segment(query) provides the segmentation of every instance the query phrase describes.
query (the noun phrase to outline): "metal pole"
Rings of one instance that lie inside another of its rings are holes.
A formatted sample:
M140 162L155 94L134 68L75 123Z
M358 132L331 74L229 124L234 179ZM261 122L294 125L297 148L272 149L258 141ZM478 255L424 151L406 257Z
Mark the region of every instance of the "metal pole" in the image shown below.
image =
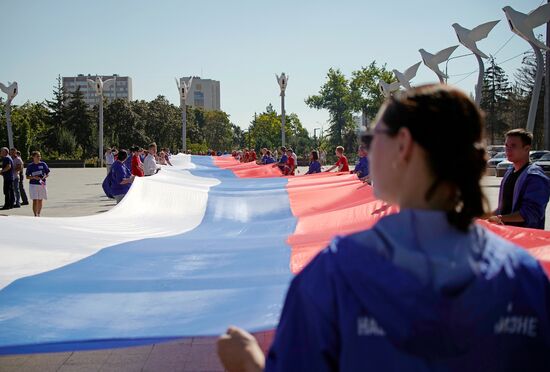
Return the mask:
M182 109L182 147L184 154L186 151L186 104L184 101L181 103Z
M482 96L482 92L484 73L484 64L482 58L477 54L475 54L479 66L478 79L475 91L475 102L479 107L480 105Z
M281 119L281 126L282 124L281 130L282 146L285 146L285 112L284 99L285 95L283 90L281 93L281 112L282 110Z
M537 66L535 79L535 83L532 96L528 117L527 126L527 131L533 132L534 130L536 115L540 94L542 83L544 64L542 53L538 47L534 43L529 42L533 49L536 56Z
M100 167L103 167L103 146L104 148L103 139L103 97L101 93L99 96L99 147L99 151Z
M9 98L6 103L6 120L8 135L9 149L14 148L13 139L13 135L11 123L11 101Z
M550 150L550 62L550 51L546 51L545 80L544 112L544 147L546 150ZM546 44L550 46L550 21L546 28ZM550 0L547 2L550 3Z

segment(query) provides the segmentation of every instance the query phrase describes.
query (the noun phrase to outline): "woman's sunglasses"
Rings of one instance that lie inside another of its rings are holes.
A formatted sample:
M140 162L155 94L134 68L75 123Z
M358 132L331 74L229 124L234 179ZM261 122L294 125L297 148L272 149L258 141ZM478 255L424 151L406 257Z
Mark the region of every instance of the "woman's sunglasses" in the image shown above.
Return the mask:
M366 132L362 134L360 138L362 143L366 148L367 151L370 151L372 141L375 135L380 134L389 134L391 133L389 129L383 129L377 127L373 129Z

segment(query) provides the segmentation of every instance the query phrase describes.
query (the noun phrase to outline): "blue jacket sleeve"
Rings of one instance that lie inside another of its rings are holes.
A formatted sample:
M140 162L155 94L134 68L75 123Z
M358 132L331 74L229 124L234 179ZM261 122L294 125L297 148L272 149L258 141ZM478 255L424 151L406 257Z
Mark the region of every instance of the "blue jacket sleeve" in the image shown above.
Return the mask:
M550 187L547 179L539 176L533 176L526 182L525 189L523 196L521 199L521 203L519 211L525 222L525 227L536 228L541 228L541 221L544 219L546 206L550 196Z
M287 294L286 300L273 344L268 354L265 371L338 371L338 359L339 351L334 292L332 287L330 275L326 272L326 255L321 254L304 269L293 281Z

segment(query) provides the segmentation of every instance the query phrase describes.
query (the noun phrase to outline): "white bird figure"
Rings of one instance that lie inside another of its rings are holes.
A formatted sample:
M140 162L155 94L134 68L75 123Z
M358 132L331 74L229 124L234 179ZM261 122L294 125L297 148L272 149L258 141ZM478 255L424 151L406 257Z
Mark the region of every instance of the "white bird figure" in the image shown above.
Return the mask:
M7 86L2 83L0 83L0 90L5 93L8 97L8 101L11 101L18 93L18 86L17 82L10 83L8 82L9 85Z
M281 95L284 95L287 85L289 77L288 75L285 75L284 71L279 77L276 73L276 78L281 90Z
M96 77L95 81L90 79L86 79L89 85L94 87L98 96L103 96L103 92L108 89L109 89L112 84L115 80L114 78L108 79L104 81L102 79L100 76L96 76Z
M491 30L495 27L499 20L496 21L493 21L482 24L476 27L471 30L463 27L457 23L454 23L452 26L456 33L458 39L460 43L475 54L485 59L490 58L478 48L476 44L479 41L486 38Z
M524 39L534 44L541 49L550 50L550 48L536 38L534 34L533 29L550 21L550 2L537 8L528 14L521 13L508 6L504 7L503 10L507 18L511 31L515 33Z
M187 83L183 82L180 85L180 81L176 78L175 77L176 85L177 85L180 96L180 100L185 103L190 88L193 80L192 76Z
M459 45L449 47L438 52L435 55L428 52L421 48L419 51L422 57L422 59L425 65L437 74L441 83L443 83L445 78L448 77L439 69L438 65L448 60L451 55L458 46Z
M416 75L418 69L421 62L419 62L407 68L403 73L395 69L394 68L393 72L396 77L398 81L405 89L411 89L410 82Z
M388 83L382 80L379 80L378 85L380 90L384 97L389 97L393 92L398 91L401 84L397 82Z

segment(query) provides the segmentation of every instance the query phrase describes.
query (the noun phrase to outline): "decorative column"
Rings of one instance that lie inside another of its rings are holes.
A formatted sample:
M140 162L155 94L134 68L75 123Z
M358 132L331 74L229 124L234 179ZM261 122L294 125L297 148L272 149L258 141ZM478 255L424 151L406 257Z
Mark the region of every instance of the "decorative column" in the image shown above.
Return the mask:
M12 127L11 124L11 103L12 101L18 93L18 86L17 82L9 83L8 81L8 86L3 85L5 84L0 83L0 90L7 94L7 100L5 105L6 109L6 121L8 136L8 141L10 149L14 147Z
M286 118L284 102L285 102L284 97L285 99L285 92L287 85L288 80L288 76L283 72L280 76L276 76L278 83L280 87L281 105L281 136L282 146L285 146L285 118Z
M535 36L533 30L537 27L549 22L550 20L550 5L548 3L539 7L527 14L522 13L515 10L509 6L502 8L505 14L512 32L513 32L528 42L533 49L536 57L536 73L535 80L526 129L533 133L535 122L542 82L544 66L544 62L541 49L550 50L548 46L538 40Z
M104 90L109 88L114 82L113 78L103 81L100 76L96 76L96 80L87 79L88 84L94 87L99 98L99 129L98 140L99 148L98 150L100 162L100 167L103 167L104 146L103 125L104 121L103 114L103 94Z
M185 154L187 150L186 147L186 126L187 122L186 107L187 107L186 102L187 96L193 80L193 77L191 77L187 83L183 81L179 82L177 78L175 78L176 83L180 97L180 107L182 114L182 150Z
M475 55L478 62L479 69L477 85L475 87L475 101L478 106L480 105L481 101L484 73L484 64L482 58L486 59L490 58L478 48L476 44L479 41L486 38L491 30L494 28L499 21L493 21L482 24L476 27L471 30L463 27L456 23L455 22L452 26L455 30L459 42L468 49Z

